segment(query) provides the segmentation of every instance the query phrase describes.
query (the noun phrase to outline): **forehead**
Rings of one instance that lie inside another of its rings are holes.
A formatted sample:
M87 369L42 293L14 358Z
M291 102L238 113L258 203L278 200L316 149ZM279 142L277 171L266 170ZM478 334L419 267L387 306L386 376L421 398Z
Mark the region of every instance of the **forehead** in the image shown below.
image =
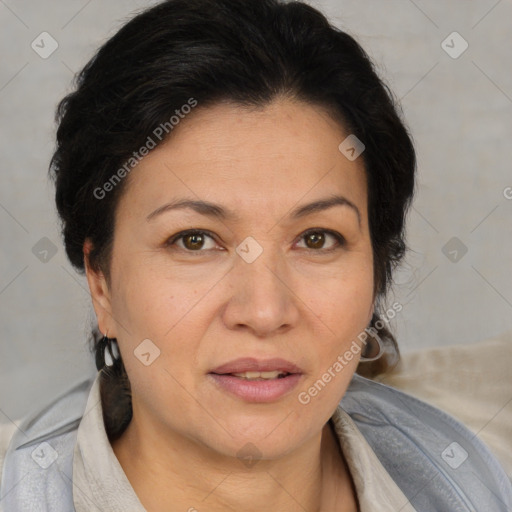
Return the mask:
M278 213L304 201L336 193L343 194L366 211L366 177L362 157L350 162L337 148L348 134L340 124L332 119L321 107L287 99L274 102L263 108L248 108L226 103L204 108L199 106L176 127L169 138L143 158L130 174L119 209L129 204L131 210L138 207L142 211L185 195L193 198L221 202L238 211L254 211Z

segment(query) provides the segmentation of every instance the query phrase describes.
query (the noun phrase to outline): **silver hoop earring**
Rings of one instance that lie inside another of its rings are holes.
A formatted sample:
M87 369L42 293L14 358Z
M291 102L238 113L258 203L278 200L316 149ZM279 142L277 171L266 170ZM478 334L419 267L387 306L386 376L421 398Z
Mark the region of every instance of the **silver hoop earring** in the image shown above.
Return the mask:
M368 332L368 328L366 331L368 335L367 342L365 339L364 346L360 359L360 362L369 362L374 361L378 359L382 356L384 352L384 348L383 343L380 337L376 333Z

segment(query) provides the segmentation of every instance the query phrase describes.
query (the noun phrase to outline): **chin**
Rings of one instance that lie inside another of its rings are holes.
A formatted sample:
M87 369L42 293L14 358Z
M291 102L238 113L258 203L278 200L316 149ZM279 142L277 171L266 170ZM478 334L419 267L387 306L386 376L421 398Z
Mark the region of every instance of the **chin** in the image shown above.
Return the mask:
M309 430L305 425L303 431L297 421L297 416L291 413L288 417L282 413L266 420L254 421L253 418L249 421L228 422L229 427L226 432L222 429L222 436L217 438L217 442L212 443L212 436L207 439L208 445L220 454L231 457L238 457L243 463L246 457L249 460L273 460L278 459L293 451L308 439ZM295 423L292 425L287 422L291 419Z

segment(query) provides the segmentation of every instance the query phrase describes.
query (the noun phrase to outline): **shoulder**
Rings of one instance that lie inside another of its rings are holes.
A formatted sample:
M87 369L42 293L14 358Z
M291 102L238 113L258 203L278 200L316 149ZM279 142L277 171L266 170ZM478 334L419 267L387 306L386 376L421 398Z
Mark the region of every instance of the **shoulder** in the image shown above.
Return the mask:
M33 411L14 427L13 449L19 450L23 446L27 446L42 442L57 436L76 427L84 412L87 399L94 379L88 378L81 379L51 401L44 405Z
M40 493L45 489L51 489L62 498L55 510L70 510L69 505L73 500L66 483L72 479L72 462L76 436L92 383L92 379L83 379L48 404L33 412L16 425L0 427L0 455L3 465L1 478L2 504L8 510L17 510L18 504L41 498ZM54 464L58 457L60 463ZM69 478L63 479L63 474Z
M382 464L417 510L444 510L447 503L460 505L460 510L467 510L464 505L471 502L476 510L500 510L499 503L506 503L512 508L512 486L501 466L484 444L469 430L452 416L425 402L394 388L355 375L340 405L348 413L375 453ZM488 508L492 504L498 508Z
M462 344L424 349L404 354L400 363L392 372L376 379L378 381L405 392L442 410L453 416L466 426L473 434L484 442L499 461L512 482L512 331L496 337L471 344Z

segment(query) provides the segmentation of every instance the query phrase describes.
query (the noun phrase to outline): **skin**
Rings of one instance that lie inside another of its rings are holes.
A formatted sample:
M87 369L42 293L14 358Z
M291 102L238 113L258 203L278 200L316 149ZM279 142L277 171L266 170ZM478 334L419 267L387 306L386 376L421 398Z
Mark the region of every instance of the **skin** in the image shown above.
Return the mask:
M370 323L374 303L373 263L367 212L367 187L362 157L350 162L337 148L348 134L319 107L281 97L263 109L247 109L227 103L201 109L199 105L173 132L166 142L149 153L130 174L116 213L110 280L90 268L87 257L91 242L84 243L87 277L100 330L117 339L132 388L133 419L121 438L111 445L142 504L149 511L172 510L244 511L279 510L284 511L357 510L354 488L342 454L328 422L348 386L359 360L358 355L307 405L300 404L298 394L312 386ZM249 403L218 388L208 375L212 369L240 357L285 358L304 370L298 387L272 403ZM148 215L161 206L179 198L210 201L236 213L237 219L210 218L189 208L168 211L147 220ZM348 205L338 205L292 219L291 210L335 194L345 197L358 209L360 217ZM234 250L249 235L264 249L255 262L247 263ZM143 339L151 339L161 354L147 367L133 353ZM211 235L198 244L186 237L167 245L167 240L185 229L208 230ZM250 442L260 451L257 463L248 468L236 454ZM340 244L326 232L323 243L303 234L312 227L340 233L346 241Z

